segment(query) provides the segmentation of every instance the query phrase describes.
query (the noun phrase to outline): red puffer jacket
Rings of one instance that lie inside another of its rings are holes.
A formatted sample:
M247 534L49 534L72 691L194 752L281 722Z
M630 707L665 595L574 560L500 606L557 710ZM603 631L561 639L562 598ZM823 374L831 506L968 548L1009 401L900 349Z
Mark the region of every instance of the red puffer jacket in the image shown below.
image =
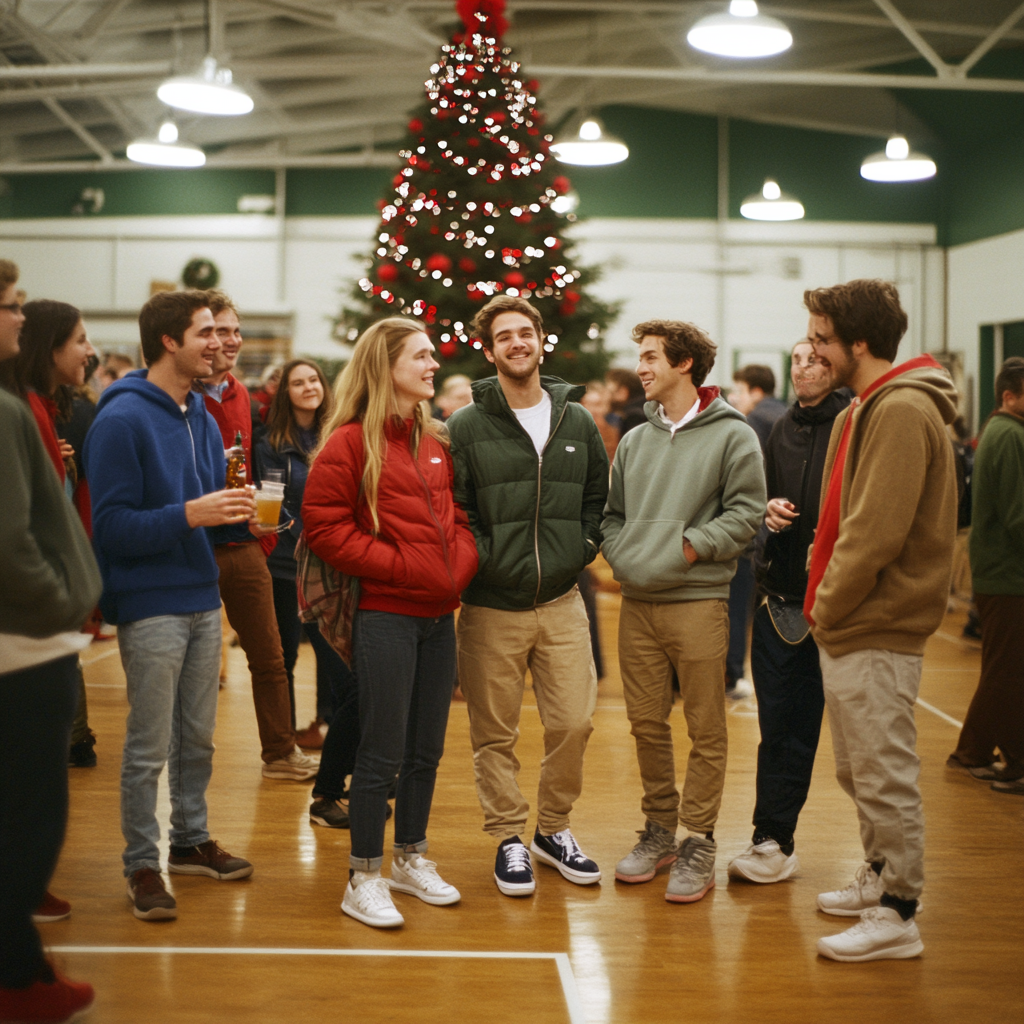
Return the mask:
M359 490L365 461L361 423L348 423L335 430L308 473L302 509L304 531L311 550L338 570L361 579L360 609L384 611L418 617L439 617L459 607L459 594L475 575L478 563L477 548L465 514L452 496L452 463L446 448L435 437L424 435L414 460L409 443L412 421L396 422L386 431L388 446L379 484L377 506L380 534L372 535L372 518Z

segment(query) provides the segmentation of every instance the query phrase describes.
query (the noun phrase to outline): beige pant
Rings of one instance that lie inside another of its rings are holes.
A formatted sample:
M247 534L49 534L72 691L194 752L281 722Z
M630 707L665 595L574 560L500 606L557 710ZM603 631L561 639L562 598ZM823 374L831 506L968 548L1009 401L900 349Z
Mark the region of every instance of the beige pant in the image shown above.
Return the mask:
M524 834L529 808L515 780L521 765L515 754L526 671L529 667L544 735L545 756L542 761L538 794L538 829L546 836L568 828L570 811L582 788L583 757L592 728L591 718L596 704L597 682L590 643L589 624L581 595L577 589L553 602L526 611L506 611L463 604L457 625L459 680L468 707L477 792L484 814L484 831L499 839Z
M725 662L729 635L728 606L724 599L658 603L623 598L619 626L619 659L627 711L636 745L639 767L644 790L642 809L646 818L674 832L677 822L695 832L712 832L720 809L726 771L727 737L725 702ZM677 785L670 716L673 705L672 668L677 672L691 746L681 800Z
M887 894L907 900L919 898L923 887L924 829L922 802L918 786L919 760L916 754L916 730L914 707L919 689L923 658L873 648L834 658L818 648L839 784L855 802L866 861L884 864L880 878Z

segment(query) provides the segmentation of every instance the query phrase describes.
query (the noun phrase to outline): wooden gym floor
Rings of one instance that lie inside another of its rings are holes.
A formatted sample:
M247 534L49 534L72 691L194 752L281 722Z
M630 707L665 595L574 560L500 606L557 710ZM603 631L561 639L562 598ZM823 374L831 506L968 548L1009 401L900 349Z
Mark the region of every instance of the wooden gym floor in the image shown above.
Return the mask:
M572 831L606 876L598 886L578 887L538 864L536 895L525 900L502 897L492 881L494 844L480 829L464 703L454 703L431 819L431 856L463 896L456 906L436 908L397 894L407 925L398 931L375 931L340 914L346 876L349 832L310 827L307 816L310 785L262 780L248 674L241 649L229 650L229 681L221 693L214 772L209 792L211 834L230 851L253 860L255 875L242 883L170 875L180 918L163 924L135 920L125 894L120 862L119 765L127 705L116 641L93 644L84 654L91 723L98 735L98 768L72 771L68 836L51 890L74 903L70 920L42 926L44 939L71 976L96 985L96 1024L318 1021L351 1024L512 1024L665 1024L678 1021L833 1024L1019 1021L1024 1018L1024 869L1021 798L1006 796L944 766L979 676L979 645L959 639L964 613L951 613L928 647L917 719L927 828L927 882L920 925L925 951L920 959L845 965L817 958L815 941L852 923L816 912L816 893L848 884L861 860L854 809L836 783L826 721L812 787L796 839L803 871L791 881L770 886L727 883L726 864L750 842L758 729L753 699L731 706L729 768L718 838L717 887L696 905L668 904L664 899L665 874L639 887L614 882L614 864L630 849L643 822L639 810L640 786L623 703L615 650L619 597L599 594L606 669ZM533 803L542 748L537 712L528 693L519 746L522 788ZM300 726L313 717L313 657L304 644L297 672ZM683 768L688 749L681 709L676 707L677 763ZM170 813L164 787L159 814L164 830Z

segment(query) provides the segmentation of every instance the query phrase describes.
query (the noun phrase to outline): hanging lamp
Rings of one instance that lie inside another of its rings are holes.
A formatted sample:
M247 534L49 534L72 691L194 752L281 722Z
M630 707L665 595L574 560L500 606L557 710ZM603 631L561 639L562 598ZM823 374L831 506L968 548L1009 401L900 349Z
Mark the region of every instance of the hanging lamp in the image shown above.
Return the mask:
M911 152L907 139L903 136L898 135L889 138L884 151L870 155L863 161L860 171L862 177L869 180L883 182L902 182L923 180L933 177L937 170L934 160L924 154Z
M199 148L187 143L179 142L177 126L171 121L166 121L161 126L156 139L136 139L127 146L126 155L133 162L152 166L190 168L204 166L206 159L205 153Z
M687 34L687 42L696 49L719 56L735 58L758 58L776 55L790 48L793 41L792 35L784 23L775 18L760 14L755 0L731 0L728 11L707 16L697 21Z
M760 193L755 193L745 198L740 209L741 215L747 219L763 221L786 221L802 219L805 214L804 206L795 197L783 192L775 180L768 178Z
M246 92L233 83L231 69L219 67L215 56L206 56L199 74L190 76L179 76L168 79L157 90L158 99L170 106L196 113L224 116L236 116L249 113L254 107L254 101Z
M577 132L563 135L549 148L551 152L559 162L580 166L603 166L623 162L629 155L628 147L616 137L606 134L600 121L592 117L586 117Z

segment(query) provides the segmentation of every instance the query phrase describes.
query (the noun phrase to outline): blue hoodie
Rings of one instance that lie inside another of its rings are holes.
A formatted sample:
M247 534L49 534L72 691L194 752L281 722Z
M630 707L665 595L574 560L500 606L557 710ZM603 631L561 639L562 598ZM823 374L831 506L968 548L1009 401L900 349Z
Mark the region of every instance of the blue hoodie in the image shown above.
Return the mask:
M224 487L226 466L220 430L198 393L188 393L185 414L166 392L146 380L148 370L134 371L102 392L95 420L86 437L83 455L92 499L93 543L105 586L99 605L107 622L122 624L159 615L188 614L219 608L218 568L206 529L188 526L184 503Z

